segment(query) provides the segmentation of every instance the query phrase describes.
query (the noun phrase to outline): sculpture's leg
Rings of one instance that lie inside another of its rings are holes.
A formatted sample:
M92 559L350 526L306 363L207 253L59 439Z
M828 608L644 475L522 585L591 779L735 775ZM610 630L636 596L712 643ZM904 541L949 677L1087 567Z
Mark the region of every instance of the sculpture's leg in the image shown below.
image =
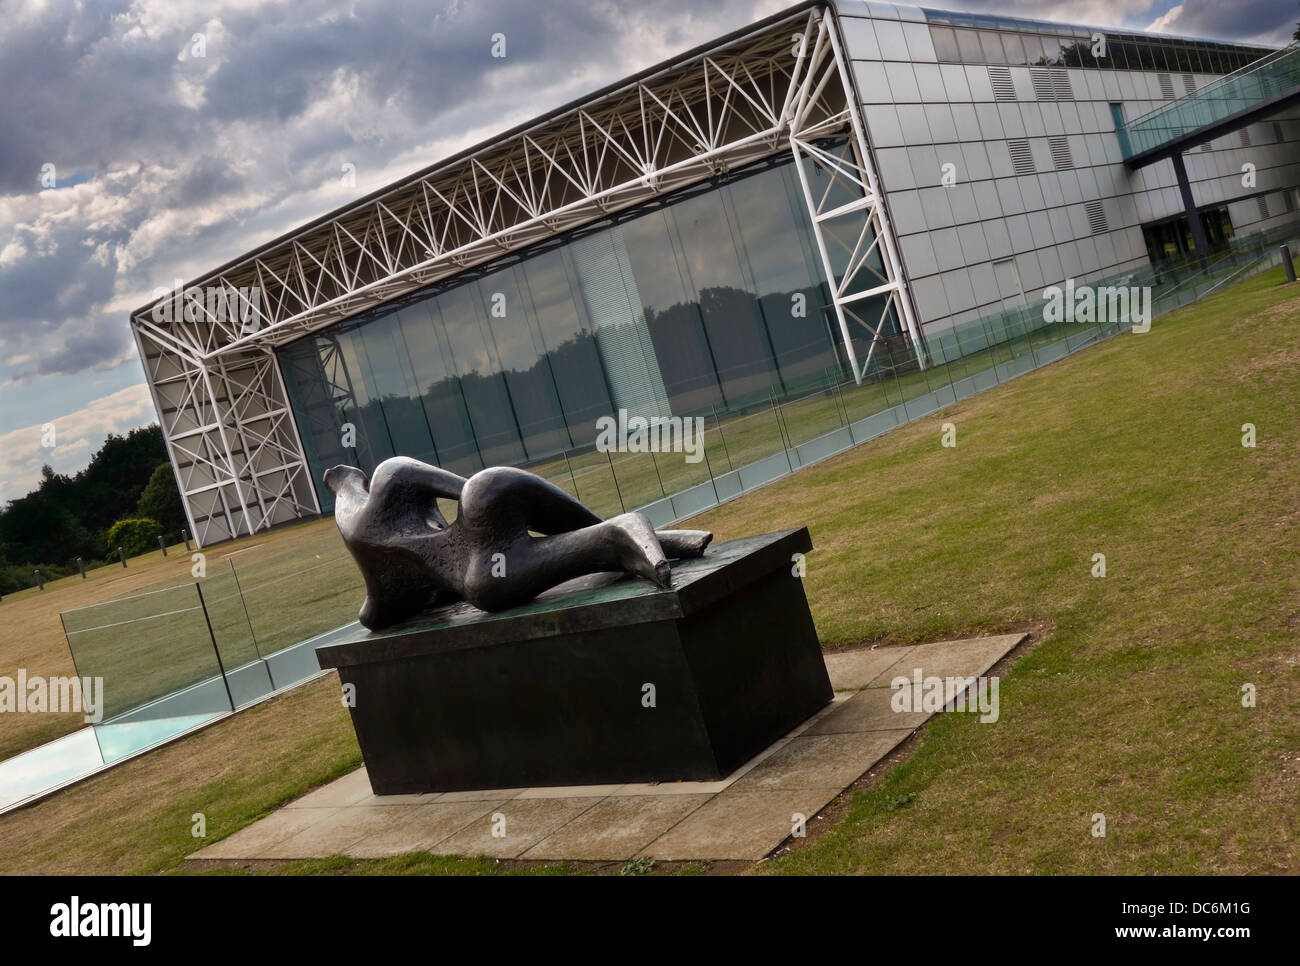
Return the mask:
M714 536L710 531L690 530L677 530L667 529L655 531L658 540L666 555L672 558L685 559L701 557Z
M474 476L462 495L461 512L477 518L490 516L510 507L515 508L513 523L522 518L527 529L544 534L556 534L578 530L605 521L566 491L533 474L510 467L498 467L482 471ZM676 558L688 558L701 556L713 536L707 530L655 530L660 544L667 555Z
M479 545L466 573L465 596L468 601L483 610L496 611L527 602L539 593L575 577L602 572L626 572L643 577L662 587L667 587L671 580L670 567L647 519L642 514L627 514L578 530L538 537L524 535L505 543Z
M513 467L493 467L474 474L461 492L460 514L474 529L491 528L501 521L511 528L522 528L545 534L569 532L601 523L601 518L561 488L538 476Z
M665 531L666 548L644 514L628 513L604 521L563 490L534 475L514 468L496 467L473 475L462 492L458 522L474 552L465 575L466 599L484 610L499 610L522 603L538 593L574 577L598 572L619 571L637 574L664 588L672 581L667 556L690 557L702 554L712 535L702 531ZM529 537L529 531L545 534L540 537Z

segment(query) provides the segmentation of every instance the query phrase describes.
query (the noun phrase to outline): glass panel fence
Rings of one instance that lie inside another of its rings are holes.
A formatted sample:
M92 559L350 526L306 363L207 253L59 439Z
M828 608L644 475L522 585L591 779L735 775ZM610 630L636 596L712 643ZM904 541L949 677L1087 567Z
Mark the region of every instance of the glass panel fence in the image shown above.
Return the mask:
M233 709L208 623L203 600L197 585L190 583L64 612L62 619L78 677L85 681L99 679L100 707L92 729L104 762L111 762Z

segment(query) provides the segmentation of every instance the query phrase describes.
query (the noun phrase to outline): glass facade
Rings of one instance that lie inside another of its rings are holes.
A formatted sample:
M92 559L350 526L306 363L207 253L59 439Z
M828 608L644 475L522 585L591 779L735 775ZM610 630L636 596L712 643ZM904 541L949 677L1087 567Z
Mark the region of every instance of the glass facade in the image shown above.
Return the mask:
M322 471L340 462L369 471L390 455L408 455L466 475L488 465L527 465L595 444L597 418L621 411L646 417L741 413L843 378L840 338L793 158L781 155L478 268L289 344L277 353L323 509L331 509L331 496L320 483ZM806 164L811 191L851 201L846 187ZM837 277L853 253L829 251ZM898 321L890 314L882 336L896 335ZM877 256L866 275L884 276ZM822 146L847 152L847 140Z
M1045 65L1188 73L1229 74L1272 52L1270 48L1170 37L1160 37L974 13L966 13L923 9L939 62L1022 66ZM1106 57L1100 61L1092 55L1092 34L1103 33L1106 39Z
M1195 245L1187 216L1184 214L1141 225L1143 236L1151 263L1155 266L1185 258L1195 253ZM1235 235L1228 207L1199 208L1209 252L1215 253L1227 250Z

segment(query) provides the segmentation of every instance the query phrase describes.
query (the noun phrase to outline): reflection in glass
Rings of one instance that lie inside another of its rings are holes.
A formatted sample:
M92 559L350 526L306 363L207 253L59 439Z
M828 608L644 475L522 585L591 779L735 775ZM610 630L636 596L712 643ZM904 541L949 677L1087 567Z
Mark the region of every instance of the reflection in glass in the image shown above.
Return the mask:
M650 418L670 416L666 391L642 308L643 304L620 226L616 225L609 230L590 234L575 241L570 248L585 311L594 331L596 348L605 372L615 407L632 415Z
M734 212L742 261L751 277L748 281L777 364L780 388L787 394L800 392L804 386L819 382L836 364L833 339L825 324L830 295L821 277L813 241L805 220L795 216L802 203L794 172L785 166L727 186L724 191ZM786 203L772 203L782 195Z
M377 419L382 421L393 454L400 453L428 462L437 461L432 436L425 416L420 394L410 364L397 313L392 313L354 331L353 337L360 340L365 362L365 381L368 386L382 387L382 404L375 406Z
M448 290L429 302L442 326L449 352L451 367L458 377L479 450L486 466L521 462L524 456L515 410L491 342L485 331L487 311L474 284L465 284Z
M980 31L979 35L984 54L984 62L988 64L1003 65L1007 63L1006 57L999 33L992 31Z
M642 309L652 340L665 388L674 413L694 413L726 405L718 381L718 366L684 262L684 255L671 219L666 210L653 211L621 226L642 303Z
M610 393L587 315L581 311L575 294L576 282L568 253L558 248L529 259L520 264L533 313L533 321L543 348L572 445L586 445L596 437L595 420L613 409Z
M369 472L388 455L408 455L467 475L486 465L540 464L560 457L578 490L592 490L596 463L586 467L579 454L595 442L598 420L624 408L629 415L670 416L748 411L842 377L837 326L793 160L779 157L605 220L531 252L512 255L279 349L279 360L315 482L330 465L349 462ZM863 216L855 211L826 225L842 242L829 253L839 278L846 268ZM810 187L828 208L851 201L858 190L809 165ZM884 280L879 251L872 251L854 284L865 290ZM608 494L598 485L592 497L603 505L620 499L611 477ZM845 155L847 140L822 143L823 150ZM317 485L325 511L333 509L327 490Z
M960 52L954 32L951 28L931 26L930 31L931 37L936 53L937 60L941 62L961 62Z
M777 378L770 342L743 278L733 230L719 192L706 192L671 207L684 255L687 276L691 281L712 351L723 402L729 407L742 408L768 396Z
M984 54L979 41L979 34L972 30L956 30L957 38L962 57L962 61L967 64L980 64L985 63Z
M523 273L518 266L511 265L481 280L479 284L481 298L488 306L488 327L518 422L518 427L527 456L534 459L561 451L571 445L553 374L535 322L535 315L522 285Z

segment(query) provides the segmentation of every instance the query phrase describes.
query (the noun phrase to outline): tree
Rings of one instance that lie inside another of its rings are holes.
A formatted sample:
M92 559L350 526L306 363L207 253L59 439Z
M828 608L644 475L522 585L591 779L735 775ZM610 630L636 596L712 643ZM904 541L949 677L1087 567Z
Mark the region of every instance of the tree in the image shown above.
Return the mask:
M153 425L132 430L125 436L110 434L99 451L95 453L86 469L77 474L73 480L83 507L78 514L89 531L97 532L109 526L115 521L133 514L140 496L157 466L168 458L160 427Z
M89 556L95 545L89 530L79 522L69 509L38 490L12 503L0 519L0 542L4 547L5 556L15 564L67 563L78 556Z
M158 424L132 430L124 436L110 434L85 469L70 477L58 473L44 465L38 486L24 497L10 501L0 512L0 553L9 560L10 569L71 563L74 557L99 557L104 549L96 536L117 520L135 515L140 498L159 464L167 460L167 450Z
M157 520L162 526L165 534L173 535L188 526L182 501L170 463L164 462L156 467L139 499L136 509L137 516Z
M19 576L20 568L11 565L0 552L0 595L5 595L16 592L27 586Z

